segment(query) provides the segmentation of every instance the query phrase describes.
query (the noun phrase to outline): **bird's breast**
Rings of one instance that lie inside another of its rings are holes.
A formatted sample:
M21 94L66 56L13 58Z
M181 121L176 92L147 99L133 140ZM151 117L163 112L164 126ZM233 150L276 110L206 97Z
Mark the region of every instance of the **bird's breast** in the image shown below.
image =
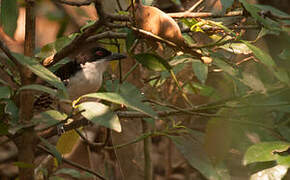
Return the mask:
M83 65L81 65L81 70L80 70L73 76L69 79L69 82L67 87L69 95L71 99L75 99L81 96L86 94L95 92L101 87L102 83L102 79L103 73L106 69L106 63L102 62L89 62L91 63L86 63Z

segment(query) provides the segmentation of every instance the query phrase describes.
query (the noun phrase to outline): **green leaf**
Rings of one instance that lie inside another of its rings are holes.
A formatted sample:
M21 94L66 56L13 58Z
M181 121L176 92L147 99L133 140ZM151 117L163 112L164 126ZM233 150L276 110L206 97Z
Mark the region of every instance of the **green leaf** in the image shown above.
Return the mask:
M141 64L145 67L151 70L155 71L159 71L170 70L171 68L171 67L166 60L165 60L161 57L157 55L148 53L142 53L134 56L135 59Z
M67 37L62 37L58 39L54 42L48 44L42 47L41 51L37 54L34 56L42 59L43 59L53 55L71 42L74 38L75 37L69 37L65 36Z
M280 33L276 31L275 31L262 27L262 28L257 37L255 40L255 42L266 35L269 35L267 34L278 36Z
M4 85L9 86L9 84L5 81L1 79L0 78L0 83Z
M59 78L46 68L39 64L35 58L28 57L20 54L13 53L14 57L15 56L19 63L30 69L31 71L45 81L63 92L65 97L67 97L67 92L66 88Z
M11 37L13 38L14 36L15 31L17 27L18 12L17 1L18 0L2 0L1 3L1 8L0 12L1 14L0 19L1 17L0 21L5 33Z
M242 42L248 46L251 49L255 56L256 57L265 65L269 68L278 80L287 84L290 84L289 76L288 75L286 71L281 68L277 67L277 66L271 56L265 52L264 52L259 48L253 45L246 41L240 41Z
M32 121L38 123L42 123L48 126L52 126L67 118L67 115L64 113L62 113L58 111L52 110L47 110L49 111L42 112L38 114L34 115L34 118L33 116Z
M169 136L169 137L173 142L179 151L185 158L191 166L199 171L202 175L208 179L215 180L229 180L230 178L228 171L222 163L218 164L214 166L211 162L204 150L203 145L203 141L204 135L198 132L192 131L190 135L191 136Z
M222 7L222 11L223 13L227 11L226 10L232 6L234 2L234 0L221 0Z
M139 98L136 99L136 97L127 95L118 94L116 93L106 92L104 93L94 93L85 95L80 98L82 98L86 97L97 98L112 102L118 104L122 105L122 104L135 110L146 114L154 118L155 116L156 118L156 113L148 106L141 102Z
M127 52L131 53L130 52L130 50L132 46L137 38L133 31L133 30L126 28L125 31L127 33L126 42L126 48Z
M9 115L10 115L12 121L11 122L12 124L16 124L18 121L19 115L18 117L19 112L18 108L12 100L9 99L5 101L5 108L4 112Z
M74 178L78 179L89 178L93 178L94 176L94 175L87 172L83 173L82 173L79 171L75 169L67 168L63 168L58 170L54 173L58 175L60 174L64 174L69 175Z
M248 149L244 156L243 163L245 165L249 165L247 164L258 162L273 161L278 159L279 157L279 153L287 151L290 147L290 143L286 142L278 141L274 141L272 142L264 142L257 144L254 145L249 148Z
M81 173L78 171L74 169L68 168L61 168L63 169L60 169L54 173L57 174L66 174L72 176L73 178L77 178L78 179L82 178Z
M111 111L109 107L103 104L96 102L86 102L82 103L77 106L80 111L84 111L80 113L87 119L93 122L111 129L117 131L117 132L121 132L121 125L119 121L119 119L117 115Z
M213 87L208 86L198 83L194 82L190 82L188 83L184 86L185 92L190 92L188 93L196 94L198 92L199 95L204 96L211 97L215 99L218 99L218 95L216 91Z
M174 4L178 5L182 5L180 1L181 0L171 0Z
M62 157L61 153L58 152L56 148L56 147L51 144L45 139L41 137L38 138L41 140L41 141L49 150L53 155L56 159L59 165L62 163Z
M265 93L266 91L265 87L261 80L255 76L251 74L245 72L241 72L237 69L234 68L225 62L220 58L213 55L214 60L213 63L220 68L226 73L236 80L238 80L238 83L241 83L254 90L258 92L260 92Z
M134 86L128 83L124 83L119 87L120 93L105 92L103 93L94 93L85 95L80 98L83 98L88 97L101 99L118 104L127 106L128 107L140 112L144 113L153 118L157 118L157 113L148 105L141 101L145 100L144 99L141 94L139 90Z
M47 93L53 96L57 96L57 91L55 89L49 88L49 87L37 84L31 84L29 85L23 86L18 89L18 93L19 91L28 90L34 90Z
M93 23L94 25L96 21L94 20L88 20L85 25L81 27L80 31L83 32L84 32L85 29L93 25Z
M280 58L284 60L288 60L289 62L290 58L290 49L284 49L279 55Z
M69 58L65 58L61 60L50 67L49 68L50 71L52 72L56 72L58 69L66 64L71 61Z
M242 39L241 43L242 42L249 47L256 57L264 64L269 67L273 67L277 65L275 63L274 61L270 55L269 55L265 52L264 52L259 48L253 45L247 41L243 41Z
M208 72L208 66L205 64L199 61L195 61L192 63L192 67L195 74L199 81L203 84L205 84L207 78Z
M266 28L277 31L281 31L282 30L279 26L279 23L278 23L274 21L269 19L270 18L265 18L260 15L260 12L262 12L262 9L259 7L252 4L250 4L245 0L239 0L243 5L243 6L251 15L254 19L258 21L266 27Z
M0 86L0 99L9 99L11 96L11 89L9 87L5 86Z

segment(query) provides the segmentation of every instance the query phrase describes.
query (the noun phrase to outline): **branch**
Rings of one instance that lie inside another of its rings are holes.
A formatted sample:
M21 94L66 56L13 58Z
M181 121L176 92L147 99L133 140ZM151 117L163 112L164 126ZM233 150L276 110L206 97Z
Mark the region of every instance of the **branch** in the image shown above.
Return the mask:
M228 17L241 16L243 15L243 11L232 11L230 12L229 12L225 14L217 14L209 12L204 12L192 13L188 12L174 13L169 13L167 14L173 18L211 18Z
M103 26L106 21L107 16L103 10L101 1L99 0L95 0L95 7L98 13L99 18L100 19L91 26L84 30L84 32L80 35L75 38L72 42L55 54L53 58L44 60L43 65L46 66L50 66L56 63L62 59L70 55L70 54L78 52L81 48L79 48L86 45L85 43L86 39L94 33L95 33L96 30L102 26Z
M201 59L202 55L191 49L193 47L186 46L185 42L184 45L185 46L179 46L176 44L172 42L162 38L159 36L153 34L153 33L140 29L133 27L129 27L136 32L140 33L154 40L156 40L160 42L165 43L171 47L172 47L181 51L185 51L184 52L192 54L194 56L196 56L196 58Z
M11 52L1 39L0 40L0 48L6 55L9 59L13 61L13 64L14 62L17 66L18 69L20 65L21 66L17 59L13 56Z
M86 40L86 43L92 43L98 40L105 38L111 38L124 39L128 36L127 35L126 33L121 33L109 31L101 33L100 34L94 35L90 37Z
M86 6L90 5L93 1L94 0L88 0L81 2L68 1L64 0L52 0L58 3L60 3L72 6L78 6L78 7L82 6Z
M227 28L235 30L248 29L258 29L261 27L257 25L247 25L243 26L231 25L233 26L228 26ZM217 31L224 30L223 28L217 27L205 26L201 26L203 27L199 27L204 31ZM191 32L190 28L186 28L182 29L182 32L185 33Z
M220 15L221 14L217 14L210 12L195 12L197 13L188 12L170 13L167 14L173 18L177 19L182 18L211 18L228 17L241 16L243 15L243 11L231 11L226 14ZM126 15L111 14L107 14L110 19L116 21L130 21L130 16Z

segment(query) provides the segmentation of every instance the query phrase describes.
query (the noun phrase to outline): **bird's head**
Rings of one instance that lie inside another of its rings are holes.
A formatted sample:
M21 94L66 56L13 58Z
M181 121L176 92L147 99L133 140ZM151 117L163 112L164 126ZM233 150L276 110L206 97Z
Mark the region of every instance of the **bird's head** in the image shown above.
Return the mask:
M123 54L119 53L114 53L104 48L100 47L92 47L81 52L71 61L59 68L55 73L57 76L61 78L61 80L65 80L70 78L76 74L78 72L83 70L82 68L86 66L90 63L99 64L94 67L101 69L101 72L104 72L106 67L107 62L115 60L120 60L126 58L127 56Z

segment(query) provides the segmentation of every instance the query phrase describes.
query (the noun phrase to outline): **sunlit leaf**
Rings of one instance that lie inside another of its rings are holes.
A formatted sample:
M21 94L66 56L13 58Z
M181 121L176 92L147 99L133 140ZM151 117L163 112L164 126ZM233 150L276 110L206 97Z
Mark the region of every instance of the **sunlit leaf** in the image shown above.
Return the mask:
M245 165L256 162L258 162L273 161L278 159L280 153L287 151L290 147L290 143L286 142L279 141L275 141L273 142L265 142L259 143L254 145L249 148L248 149L244 156L243 163Z
M171 68L167 61L161 57L154 54L145 53L141 53L134 56L135 59L141 64L145 67L151 70L156 71L162 71L171 69Z
M17 27L18 12L17 1L18 0L3 0L1 1L0 18L1 18L0 21L4 31L6 34L13 38L14 36L15 31Z
M109 107L103 104L96 102L85 102L83 103L82 103L77 106L80 111L84 111L80 113L87 119L93 122L94 123L101 125L116 131L119 132L121 132L121 125L119 121L119 119L117 115L111 111Z
M219 46L219 48L225 49L227 51L231 52L235 54L249 54L253 52L244 44L242 43L228 43L222 46Z
M58 151L55 146L54 146L51 144L45 139L41 137L39 137L41 141L50 152L50 153L54 154L53 155L57 160L58 164L61 164L62 162L62 156Z
M57 151L63 155L67 154L72 152L73 148L78 142L80 137L79 137L78 133L74 130L69 130L62 134L61 135L57 142L56 147Z
M282 180L283 178L287 173L287 171L289 167L280 165L278 165L271 168L265 169L256 173L252 175L251 174L250 180L265 180L263 179L272 180Z

